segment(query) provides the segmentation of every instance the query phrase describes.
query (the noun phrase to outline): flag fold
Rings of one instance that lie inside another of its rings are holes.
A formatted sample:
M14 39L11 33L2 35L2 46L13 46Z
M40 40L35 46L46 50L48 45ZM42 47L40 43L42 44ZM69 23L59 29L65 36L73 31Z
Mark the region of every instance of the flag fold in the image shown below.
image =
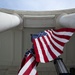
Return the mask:
M26 52L21 64L21 67L19 71L18 75L38 75L37 72L36 68L37 64L36 60L35 59L34 53L32 51L32 49Z

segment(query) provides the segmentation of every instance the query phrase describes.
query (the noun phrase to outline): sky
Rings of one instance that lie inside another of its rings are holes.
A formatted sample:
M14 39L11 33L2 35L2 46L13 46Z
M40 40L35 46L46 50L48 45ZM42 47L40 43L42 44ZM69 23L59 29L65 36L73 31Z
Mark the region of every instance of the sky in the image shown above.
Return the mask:
M55 10L61 10L66 9L75 8L75 0L0 0L0 8L3 8L17 10L21 10L34 11L45 11L48 10L46 11Z

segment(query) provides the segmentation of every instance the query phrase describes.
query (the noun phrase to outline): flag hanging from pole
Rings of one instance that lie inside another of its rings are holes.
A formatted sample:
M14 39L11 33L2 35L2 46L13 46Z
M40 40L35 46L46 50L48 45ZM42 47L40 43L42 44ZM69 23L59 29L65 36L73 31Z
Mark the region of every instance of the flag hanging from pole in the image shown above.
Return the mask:
M75 31L75 29L71 28L62 28L57 30L53 29L49 30L45 30L44 32L41 32L37 34L32 34L31 38L33 43L35 53L36 57L36 61L39 62L45 63L53 60L63 53L63 49L65 44L69 41L70 37L72 36Z
M25 56L22 61L20 70L19 71L18 75L38 75L37 72L36 67L37 63L35 59L35 58L31 52L31 50L27 52L26 52Z

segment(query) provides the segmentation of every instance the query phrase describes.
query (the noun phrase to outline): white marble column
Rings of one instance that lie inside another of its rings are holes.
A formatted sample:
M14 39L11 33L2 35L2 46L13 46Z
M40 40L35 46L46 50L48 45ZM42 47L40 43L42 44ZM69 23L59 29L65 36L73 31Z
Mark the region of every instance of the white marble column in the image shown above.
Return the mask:
M56 20L57 21L55 22L61 26L66 27L75 28L75 13L71 13L73 14L63 14L58 16Z
M18 16L20 15L13 14L9 14L2 12L0 12L0 32L14 27L19 25L22 21L22 19Z

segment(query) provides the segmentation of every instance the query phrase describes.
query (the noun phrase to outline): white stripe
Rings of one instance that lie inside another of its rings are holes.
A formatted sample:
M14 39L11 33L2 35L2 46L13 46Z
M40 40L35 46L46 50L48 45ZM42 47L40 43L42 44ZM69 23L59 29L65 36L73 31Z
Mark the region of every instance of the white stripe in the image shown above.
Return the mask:
M73 34L73 32L63 31L65 32L59 31L61 32L55 32L52 28L52 30L55 34L60 35L72 36Z
M36 38L35 40L38 51L40 57L40 61L43 62L45 62L44 59L42 52L38 39Z
M68 42L70 40L68 40L64 38L60 38L56 36L51 32L50 32L55 39L64 43ZM63 36L63 35L62 34L62 36Z
M48 38L47 37L46 35L45 38L52 52L57 56L61 55L60 54L59 52L55 50L53 46L51 44Z
M45 31L48 35L50 39L56 47L57 47L61 50L63 50L63 46L62 46L53 40L50 35L49 32Z
M32 70L30 74L28 75L36 75L37 71L36 70L36 65L35 65Z
M52 56L50 55L46 46L44 42L42 37L40 37L40 41L41 41L44 48L44 50L48 59L49 60L53 60ZM45 35L44 37L46 37Z
M23 67L20 71L18 75L23 75L24 73L32 63L34 61L34 57L31 57L28 61Z

